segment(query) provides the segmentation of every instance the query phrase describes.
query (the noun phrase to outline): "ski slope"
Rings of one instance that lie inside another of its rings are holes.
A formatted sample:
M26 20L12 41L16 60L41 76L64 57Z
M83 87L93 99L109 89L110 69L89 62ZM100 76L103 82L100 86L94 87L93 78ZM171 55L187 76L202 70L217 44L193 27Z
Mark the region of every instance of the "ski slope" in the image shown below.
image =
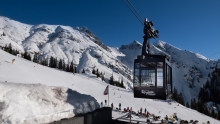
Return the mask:
M88 96L82 101L93 101L93 109L98 108L96 105L98 103L104 102L104 100L109 98L105 95L103 95L104 90L108 84L103 82L94 75L80 74L73 74L43 66L24 59L22 58L18 58L5 52L1 50L0 51L0 103L6 102L6 106L1 105L0 114L1 120L8 120L8 122L22 123L26 122L41 123L47 123L63 118L68 118L74 116L78 112L72 111L62 115L57 114L49 119L47 113L53 114L66 109L69 108L73 109L75 107L71 107L71 102L65 104L66 96L66 92L67 88L71 89L74 92L78 92L78 98L71 97L72 101L79 99L83 99L84 95ZM133 97L133 93L131 91L113 86L110 86L109 104L113 103L116 108L120 102L122 104L122 108L128 107L132 107L134 111L138 111L140 107L145 108L151 113L153 113L158 116L172 115L173 113L177 113L178 117L185 120L199 120L199 123L209 121L213 124L220 124L220 121L214 119L202 114L198 112L185 107L181 105L177 106L178 103L173 102L171 105L164 101L147 99L138 99ZM51 102L65 102L58 105L62 105L62 108L54 109L51 108L50 104L41 104L42 99L47 99ZM54 93L53 88L61 88L63 92L62 99L57 101L53 95ZM28 98L27 90L37 92L42 92L41 96L33 93ZM15 62L13 65L10 61L15 58ZM116 118L121 115L113 114L114 118ZM78 101L76 101L80 104L84 104ZM24 106L29 105L29 108ZM41 116L38 121L38 117ZM95 101L93 97L96 99ZM30 99L33 98L34 100Z

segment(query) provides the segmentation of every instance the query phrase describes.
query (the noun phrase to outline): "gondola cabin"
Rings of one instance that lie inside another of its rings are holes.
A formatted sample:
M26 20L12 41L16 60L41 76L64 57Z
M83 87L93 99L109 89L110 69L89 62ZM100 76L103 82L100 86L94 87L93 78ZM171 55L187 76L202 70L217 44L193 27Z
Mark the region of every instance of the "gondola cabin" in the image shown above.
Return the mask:
M150 39L153 38L157 38L159 37L158 32L159 34L158 30L154 30L152 22L146 19L145 18L144 27L144 37L143 35L144 40L142 50L142 54L136 57L138 58L134 60L134 70L133 79L134 97L139 98L159 99L164 100L171 96L172 92L172 69L170 64L166 56L160 55L154 55L150 53Z
M134 93L134 97L138 98L142 98L157 99L166 100L168 97L172 92L172 69L170 64L166 56L158 55L153 55L148 54L144 55L141 55L137 57L138 58L134 60L134 74L133 81Z

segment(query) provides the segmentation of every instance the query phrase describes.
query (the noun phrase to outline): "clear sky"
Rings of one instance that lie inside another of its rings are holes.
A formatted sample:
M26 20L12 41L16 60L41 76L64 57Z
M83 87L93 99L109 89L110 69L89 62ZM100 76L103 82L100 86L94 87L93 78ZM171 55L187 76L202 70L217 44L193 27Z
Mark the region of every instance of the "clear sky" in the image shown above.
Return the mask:
M119 47L123 44L128 44L135 40L143 43L143 26L132 13L123 2L122 0L2 0L0 3L0 15L28 24L53 24L66 25L74 27L81 26L87 26L105 45ZM220 59L220 0L130 0L143 18L147 18L154 22L154 28L159 30L159 39L179 48L185 50L196 52L212 59ZM157 41L152 39L151 43Z

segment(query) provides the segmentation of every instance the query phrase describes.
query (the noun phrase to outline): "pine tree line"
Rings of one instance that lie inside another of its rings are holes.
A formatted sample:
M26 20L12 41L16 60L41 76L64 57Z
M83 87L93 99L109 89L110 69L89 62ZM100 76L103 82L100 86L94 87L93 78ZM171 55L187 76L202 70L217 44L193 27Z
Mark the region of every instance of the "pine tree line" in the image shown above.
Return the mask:
M64 71L73 73L77 73L77 70L73 63L73 60L70 64L66 64L64 60L65 59L60 59L58 63L58 61L57 58L55 58L51 56L50 58L49 65L48 63L49 67L54 68L56 68Z
M93 74L97 76L97 78L101 78L103 82L104 80L105 82L105 78L103 73L101 71L100 73L98 69L95 70L94 68L92 71L92 75Z
M10 42L8 46L6 43L5 47L2 47L2 51L3 50L11 54L15 55L19 54L19 51L17 50L12 49L12 46Z
M192 99L191 101L191 105L190 108L196 110L201 113L205 114L206 115L214 118L220 120L220 114L217 113L220 113L220 110L216 111L218 112L216 113L213 108L208 108L206 103L199 100L197 102L196 99Z
M220 98L219 100L220 94L220 68L219 70L216 66L215 68L211 74L209 74L209 77L210 79L206 81L205 85L200 89L199 95L198 99L202 102L207 102L211 101L215 103L220 104Z
M173 96L172 94L172 99L185 106L184 98L183 97L181 91L179 94L175 87L174 86Z
M110 76L109 84L113 85L118 87L125 88L123 83L123 79L122 77L121 82L119 81L114 81L113 73L111 77Z
M198 97L198 101L193 100L194 105L196 110L198 110L200 112L217 119L220 120L220 108L217 108L218 112L219 113L215 113L213 108L207 108L206 103L211 101L214 102L215 106L217 106L217 104L220 104L220 98L219 100L220 94L220 69L216 66L212 68L215 69L210 73L208 75L209 78L203 86L203 87L200 88L200 91Z
M66 72L77 73L77 70L73 63L73 61L69 64L65 64L64 60L62 59L58 60L60 61L58 62L57 58L55 58L51 56L49 60L49 61L48 63L48 59L42 59L40 62L39 57L39 53L35 53L33 57L33 61L30 54L26 51L23 53L19 53L19 51L17 50L12 49L12 46L10 42L8 45L6 43L5 47L1 47L1 49L9 53L14 55L21 54L21 58L22 56L23 58L45 66L48 66L52 68L55 68L66 71Z
M10 42L8 45L6 43L5 47L2 47L2 51L3 50L13 55L15 55L20 54L18 50L16 50L12 49L12 46ZM23 57L23 58L31 61L31 55L26 51L23 53L21 53L21 57ZM36 61L36 57L37 53L34 57L35 57L33 61L36 62L39 60L37 59Z

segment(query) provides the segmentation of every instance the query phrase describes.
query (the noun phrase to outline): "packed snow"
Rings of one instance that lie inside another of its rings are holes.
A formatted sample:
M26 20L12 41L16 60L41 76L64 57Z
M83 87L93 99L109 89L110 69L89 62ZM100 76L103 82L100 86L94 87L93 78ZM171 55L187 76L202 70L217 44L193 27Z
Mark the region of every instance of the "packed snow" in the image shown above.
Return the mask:
M76 111L71 111L76 107L73 105L78 103L83 106L87 106L80 109L87 112L98 108L97 101L99 104L108 98L103 92L108 84L102 81L94 75L88 74L74 74L43 66L24 59L9 54L1 50L0 51L0 88L0 94L1 110L0 112L2 123L7 123L12 122L16 123L23 122L39 123L43 122L47 123L64 118L68 118L78 114ZM185 120L199 120L199 122L205 122L209 121L213 124L217 124L220 123L219 121L195 111L178 104L179 103L173 102L170 106L166 101L146 99L138 99L133 97L132 91L120 88L114 86L110 86L109 91L109 104L113 103L116 108L120 102L122 104L122 108L132 107L134 111L138 111L140 107L145 108L151 113L152 113L163 118L166 115L171 115L176 112L178 117ZM121 117L120 113L113 111L113 118ZM16 59L13 65L11 62L12 59ZM52 108L55 102L57 107ZM63 92L58 96L57 92ZM67 98L69 94L72 94L70 98ZM82 103L85 101L88 105ZM134 118L139 119L145 120L142 118ZM83 97L87 95L87 99ZM88 107L89 103L92 107ZM63 114L62 111L66 111Z
M99 107L99 105L95 98L89 95L81 94L68 88L60 87L51 87L41 84L26 84L16 83L4 82L0 82L0 106L1 110L0 115L0 124L4 123L21 124L19 123L25 124L44 123L48 123L59 120L65 118L69 118L74 116L77 114L81 114L93 111Z

